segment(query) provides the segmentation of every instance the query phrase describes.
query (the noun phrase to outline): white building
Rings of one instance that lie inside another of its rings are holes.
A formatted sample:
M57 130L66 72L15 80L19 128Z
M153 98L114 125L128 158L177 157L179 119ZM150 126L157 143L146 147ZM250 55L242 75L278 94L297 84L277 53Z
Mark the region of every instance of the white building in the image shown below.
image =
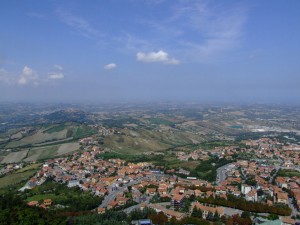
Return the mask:
M247 195L251 190L251 186L250 186L246 184L242 184L241 186L241 190L242 194L243 194Z

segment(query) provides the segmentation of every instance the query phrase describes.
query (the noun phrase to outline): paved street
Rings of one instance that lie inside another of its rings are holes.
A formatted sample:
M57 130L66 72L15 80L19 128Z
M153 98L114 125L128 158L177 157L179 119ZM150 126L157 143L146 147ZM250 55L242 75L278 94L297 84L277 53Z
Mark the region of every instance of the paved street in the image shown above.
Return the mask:
M227 176L227 174L226 173L235 166L233 163L230 163L218 168L217 171L217 175L216 184L218 184L225 180Z
M294 206L292 202L294 200L291 198L289 198L289 203L288 204L289 206L292 210L292 216L294 216L298 215L298 211L297 210Z
M124 183L122 187L117 187L115 191L109 192L108 196L107 194L99 207L100 207L106 208L108 206L109 202L113 201L116 197L119 192L123 192L128 186L131 186L136 184L140 181L139 180L135 180L133 181L132 181L126 184L125 185ZM112 187L111 185L110 188Z

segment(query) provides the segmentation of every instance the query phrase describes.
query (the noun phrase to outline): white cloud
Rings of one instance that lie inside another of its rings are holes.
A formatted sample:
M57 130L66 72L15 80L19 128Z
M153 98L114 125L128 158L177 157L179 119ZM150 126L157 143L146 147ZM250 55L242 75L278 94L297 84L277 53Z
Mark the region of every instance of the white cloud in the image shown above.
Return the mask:
M104 69L109 70L115 69L117 66L115 63L111 63L106 65L105 64Z
M155 62L160 62L166 64L179 64L180 62L180 61L174 58L170 58L167 52L161 50L157 52L151 52L147 53L139 52L136 54L136 60L138 61L150 63Z
M229 51L237 47L240 43L243 32L243 27L247 18L247 9L241 5L234 5L231 7L224 7L221 2L220 5L216 4L210 4L207 2L198 2L196 1L192 4L187 4L186 2L182 2L173 8L173 16L169 25L179 24L175 26L185 30L192 30L195 34L194 40L189 40L181 41L178 43L181 48L181 54L189 60L198 61L205 63L210 62L221 56L223 52Z
M36 86L39 84L38 80L38 76L36 72L34 70L27 66L24 66L24 67L20 76L18 80L18 82L21 86L22 85L32 84Z
M103 35L100 31L95 28L86 20L71 13L70 12L59 9L60 10L56 10L56 12L58 15L61 21L67 25L68 26L80 33L81 35L90 39L98 39L102 37L103 37Z
M54 68L59 70L63 70L63 67L59 65L55 64L57 65L54 65Z
M54 67L54 68L58 70L59 71L53 72L49 72L48 75L48 79L55 80L63 79L65 77L63 71L63 67L60 65L55 64Z
M51 72L50 74L49 72L48 78L51 79L55 79L53 80L58 79L63 79L64 78L64 74L60 72Z
M225 56L226 53L235 49L242 43L244 25L247 19L248 9L247 5L241 3L228 5L222 2L214 4L209 1L174 1L174 4L159 18L154 17L150 19L145 19L138 22L149 29L145 29L148 35L138 34L140 37L132 38L121 38L122 45L129 45L132 49L137 48L136 52L141 51L140 57L145 58L143 54L151 49L155 49L158 46L163 46L171 51L175 54L180 56L182 61L194 61L204 63L211 63ZM175 60L169 61L174 64L180 63ZM128 37L134 37L134 34L129 34ZM153 62L150 59L145 62Z

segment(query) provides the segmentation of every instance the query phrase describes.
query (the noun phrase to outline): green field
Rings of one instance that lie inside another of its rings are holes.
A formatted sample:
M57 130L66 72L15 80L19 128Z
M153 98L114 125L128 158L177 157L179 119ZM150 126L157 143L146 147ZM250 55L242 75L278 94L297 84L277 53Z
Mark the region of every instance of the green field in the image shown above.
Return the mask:
M0 189L3 188L5 188L11 185L14 185L19 183L24 182L26 181L36 173L36 170L27 170L27 171L20 173L16 173L18 172L11 174L7 175L4 177L0 178Z
M80 146L78 142L75 142L71 143L65 143L59 146L61 147L58 148L57 155L61 155L69 153L74 151L79 150Z
M53 202L53 204L58 204L66 207L65 209L61 209L63 212L64 210L71 211L78 211L95 209L97 207L101 204L102 198L94 195L89 192L84 192L77 187L69 188L65 185L53 182L48 180L43 184L32 189L26 192L20 193L21 197L26 201L41 201L45 199L51 199Z
M103 146L111 149L119 153L124 154L139 154L144 152L155 151L161 151L179 146L191 145L203 141L203 137L196 134L187 132L183 132L176 130L162 130L162 131L142 129L134 130L134 131L127 129L122 129L119 135L108 136L103 139Z
M5 151L0 151L0 163L8 163L26 161L35 161L53 158L57 156L67 154L75 151L80 149L79 143L77 143L77 139L90 136L98 133L98 130L89 126L70 123L60 123L62 124L49 125L45 125L42 127L35 127L35 131L29 135L22 138L18 140L12 140L7 143L1 145L3 149L13 149L9 152Z
M35 195L28 198L25 200L29 202L30 201L39 201L47 199L49 199L56 200L54 199L58 197L54 194L37 194L39 195Z
M175 123L165 119L159 118L148 118L147 120L152 124L166 125L171 126L175 125Z
M28 136L16 141L12 141L7 144L6 148L14 148L24 146L31 146L35 144L43 143L52 141L57 140L64 139L66 138L67 130L61 130L63 131L48 133L43 131L45 130L41 129L35 133L29 136Z
M296 171L297 170L293 170L283 169L285 170L280 169L277 174L277 176L288 177L292 177L296 176L296 177L300 178L300 172Z
M72 143L67 143L55 145L51 145L42 147L37 147L31 148L28 154L27 158L23 159L26 161L34 161L46 159L53 158L57 156L65 154L78 150L80 146L79 145L77 142L70 142Z
M90 136L94 134L98 133L98 131L88 126L82 125L84 126L81 126L77 128L73 131L73 135L74 139L79 139L85 137Z
M16 173L21 173L32 170L38 170L42 164L40 163L36 163L34 164L30 164L27 166L20 169L15 172Z
M38 147L32 148L28 153L28 157L24 160L27 161L36 161L38 160L50 158L56 155L58 150L60 146L61 145L50 145L52 146Z
M62 131L66 129L66 125L64 124L60 124L56 126L54 126L42 132L46 133L50 133L49 134Z
M23 161L21 160L24 159L28 153L28 149L26 150L24 150L15 152L11 152L7 155L5 156L1 162L2 163L11 163Z

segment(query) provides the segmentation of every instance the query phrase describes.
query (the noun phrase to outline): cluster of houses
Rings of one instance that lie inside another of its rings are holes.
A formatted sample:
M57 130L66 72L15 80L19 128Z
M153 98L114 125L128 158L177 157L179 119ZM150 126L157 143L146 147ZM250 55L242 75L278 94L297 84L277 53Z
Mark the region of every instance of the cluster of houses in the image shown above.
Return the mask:
M218 213L219 217L225 214L223 207L202 204L196 201L192 202L189 213L181 210L184 204L185 200L193 196L202 198L207 197L217 197L227 199L228 195L232 195L245 198L247 201L260 202L270 205L279 204L290 204L288 193L293 195L294 201L299 208L300 204L300 178L295 177L291 178L285 177L275 176L278 170L278 166L270 165L262 160L239 160L231 165L226 172L226 178L217 184L194 178L182 178L172 175L162 173L157 166L147 162L132 163L119 159L113 159L105 160L101 158L102 150L94 144L93 139L86 138L80 142L94 145L91 149L81 153L77 152L68 157L64 157L46 161L36 175L29 182L31 188L44 182L48 177L52 177L54 181L65 183L70 187L78 186L84 191L89 191L96 195L105 197L106 198L110 197L106 204L98 207L98 213L104 213L106 209L110 209L124 206L130 201L140 205L140 208L147 207L153 208L158 212L162 212L170 218L173 217L180 219L188 215L194 208L201 209L203 218L206 218L210 214ZM288 167L287 162L296 162L297 154L277 141L267 138L263 138L258 140L245 142L247 148L239 150L243 152L255 150L258 159L273 159L275 153L283 167L294 168L295 165ZM238 151L236 146L214 148L210 153L221 157L230 157ZM157 196L169 200L169 208L156 203L149 203L153 196ZM195 160L205 156L204 152L208 151L197 150L187 155ZM175 156L180 157L186 156L183 152L177 152ZM206 187L205 192L196 187ZM246 182L251 178L253 183Z
M48 209L51 205L52 207L52 200L50 199L45 199L41 202L35 201L31 201L27 203L28 206L33 207L39 207L44 209Z
M239 148L238 146L227 146L225 147L215 147L215 148L208 151L209 150L198 149L190 152L188 151L178 151L174 152L176 158L182 161L197 160L207 160L209 159L211 155L214 155L218 157L218 158L222 158L226 157L227 159L231 159L233 154L236 154Z
M24 164L25 163L10 163L8 164L3 166L0 170L0 176L10 173L11 173L16 170L23 168Z

